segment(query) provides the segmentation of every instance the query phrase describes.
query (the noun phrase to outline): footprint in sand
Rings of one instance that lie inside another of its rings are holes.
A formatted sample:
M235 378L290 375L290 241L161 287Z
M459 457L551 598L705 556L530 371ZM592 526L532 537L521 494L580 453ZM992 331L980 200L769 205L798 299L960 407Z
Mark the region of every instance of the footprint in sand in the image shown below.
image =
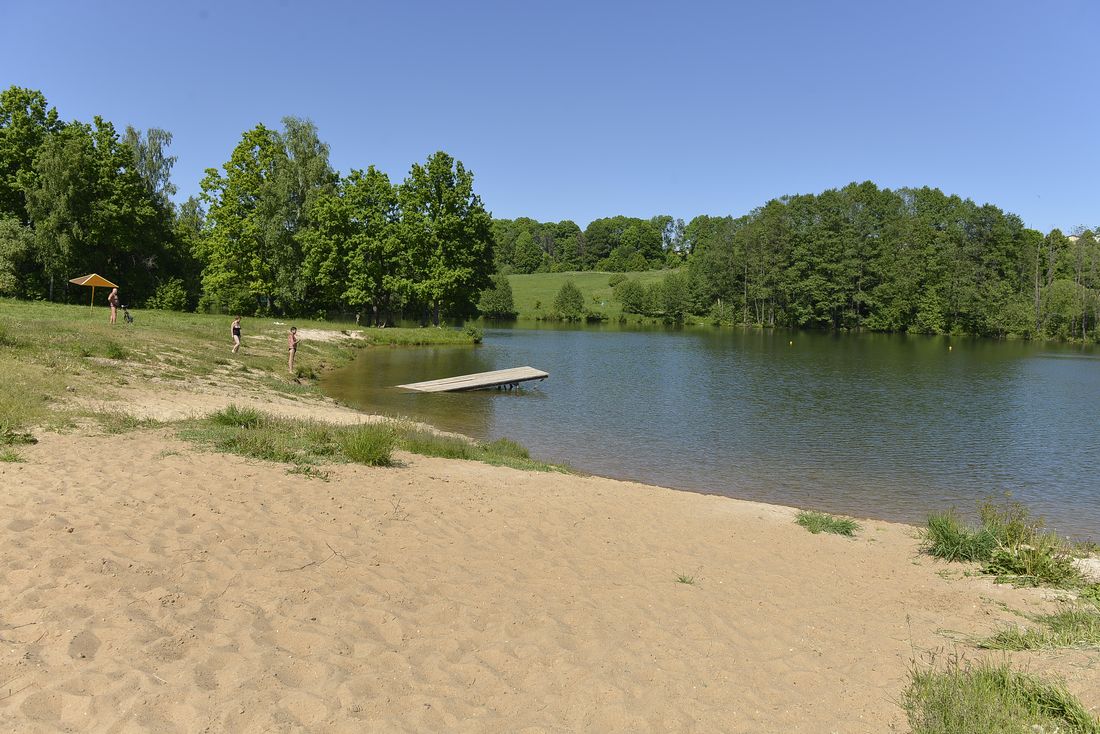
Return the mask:
M69 655L73 660L84 659L94 659L95 656L101 644L99 639L91 630L84 630L74 637L69 646Z

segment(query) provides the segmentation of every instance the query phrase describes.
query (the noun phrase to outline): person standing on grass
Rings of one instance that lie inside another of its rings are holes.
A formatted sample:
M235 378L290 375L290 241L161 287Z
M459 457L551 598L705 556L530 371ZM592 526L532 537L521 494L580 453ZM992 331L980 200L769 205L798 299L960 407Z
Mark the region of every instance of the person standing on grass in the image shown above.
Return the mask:
M232 353L238 353L241 343L241 316L237 315L231 325L231 333L233 342Z
M116 324L117 312L120 301L118 294L118 287L112 289L108 297L108 303L110 307L110 313L109 324Z
M292 376L294 373L294 362L299 342L296 327L290 327L288 334L288 371Z

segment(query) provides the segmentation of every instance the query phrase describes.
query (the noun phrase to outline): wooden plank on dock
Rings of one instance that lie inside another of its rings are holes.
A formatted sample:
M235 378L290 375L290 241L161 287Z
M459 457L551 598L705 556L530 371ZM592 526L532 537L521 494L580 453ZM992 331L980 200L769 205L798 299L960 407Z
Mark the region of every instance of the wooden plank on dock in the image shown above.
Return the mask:
M421 392L438 392L471 390L501 386L515 386L522 382L533 380L541 380L548 377L548 373L528 366L459 376L429 381L400 385L399 387Z

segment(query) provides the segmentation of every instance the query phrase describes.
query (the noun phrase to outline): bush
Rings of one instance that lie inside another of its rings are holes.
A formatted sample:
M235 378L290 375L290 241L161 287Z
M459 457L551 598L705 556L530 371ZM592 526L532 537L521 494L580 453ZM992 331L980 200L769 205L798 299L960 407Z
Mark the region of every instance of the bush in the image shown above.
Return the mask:
M392 427L379 424L363 424L343 435L340 440L340 446L345 456L352 461L370 466L389 466L393 464L392 456L397 440L397 435Z
M621 283L627 280L627 276L621 273L615 273L609 277L608 282L609 287L613 288L613 289Z
M578 320L585 314L584 297L580 290L572 280L567 280L560 288L555 298L554 305L554 310L559 317L566 320Z
M484 333L482 329L474 325L467 325L464 329L464 334L468 336L472 340L474 344L481 344L484 337Z
M514 303L513 292L509 280L505 275L493 275L492 286L482 292L477 306L479 313L483 316L493 318L514 318L517 313Z
M644 314L649 312L648 298L645 288L638 281L624 279L614 289L614 296L622 305L622 309L625 313Z
M152 309L179 311L188 311L188 294L181 279L177 278L171 278L158 286L153 296L146 301L146 307Z
M708 318L713 325L734 325L736 316L735 309L732 303L719 300L711 307Z

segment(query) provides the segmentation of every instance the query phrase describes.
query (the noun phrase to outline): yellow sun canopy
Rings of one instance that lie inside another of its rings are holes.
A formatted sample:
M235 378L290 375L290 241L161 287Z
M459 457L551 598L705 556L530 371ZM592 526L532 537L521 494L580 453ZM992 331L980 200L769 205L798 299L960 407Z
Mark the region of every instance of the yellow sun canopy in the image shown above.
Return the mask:
M68 281L77 285L97 287L118 287L117 284L111 282L96 273L91 274L74 278Z
M108 287L117 288L118 286L102 277L97 274L91 274L74 278L68 281L77 285L88 286L92 287L92 292L89 307L94 303L95 287Z

